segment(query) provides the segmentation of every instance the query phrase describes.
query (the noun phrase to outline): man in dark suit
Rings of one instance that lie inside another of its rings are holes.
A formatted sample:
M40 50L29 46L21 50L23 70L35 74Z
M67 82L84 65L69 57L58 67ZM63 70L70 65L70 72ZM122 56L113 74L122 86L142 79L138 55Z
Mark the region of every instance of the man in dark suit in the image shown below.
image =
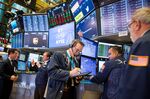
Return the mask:
M0 70L0 75L2 78L3 83L2 88L2 97L0 98L5 99L9 99L9 95L10 96L13 84L13 81L16 81L18 77L16 73L14 72L14 68L15 69L13 64L13 60L15 60L18 55L18 52L20 52L16 49L9 49L8 54L8 58L5 60L4 61Z
M38 71L36 75L35 82L35 86L34 99L44 99L44 94L46 86L48 79L48 77L47 66L50 60L50 58L52 54L51 52L44 52L43 55L43 61L41 65L38 61L36 64L37 68L38 66Z

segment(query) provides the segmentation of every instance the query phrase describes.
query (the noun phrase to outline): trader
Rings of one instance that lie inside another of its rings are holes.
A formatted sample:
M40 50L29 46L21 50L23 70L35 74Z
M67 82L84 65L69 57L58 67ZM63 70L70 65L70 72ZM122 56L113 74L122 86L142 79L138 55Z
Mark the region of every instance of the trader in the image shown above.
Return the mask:
M111 48L110 46L108 53L109 61L106 61L103 65L100 72L99 71L97 75L90 78L92 82L94 82L100 84L104 83L104 88L102 96L102 99L116 99L119 89L119 85L118 87L120 80L120 78L124 69L125 61L123 57L122 56L122 51L120 47L116 46L112 46Z
M66 51L65 55L59 52L55 52L51 58L49 65L48 71L49 77L48 90L46 99L76 99L76 92L75 87L78 82L77 80L79 80L74 76L77 76L79 74L80 70L78 67L79 66L78 62L76 58L82 50L84 45L80 40L73 40L73 41L70 48L67 50Z
M149 95L150 89L150 8L140 8L134 12L133 16L132 16L130 24L128 26L130 34L131 39L133 42L132 49L131 47L130 55L128 61L128 65L125 70L124 76L121 78L120 91L118 99L150 99L150 93Z
M47 82L48 78L47 66L50 61L50 58L52 54L51 52L44 52L43 55L43 62L41 65L38 61L36 65L38 67L38 71L36 75L35 82L35 86L34 99L44 99L44 94Z

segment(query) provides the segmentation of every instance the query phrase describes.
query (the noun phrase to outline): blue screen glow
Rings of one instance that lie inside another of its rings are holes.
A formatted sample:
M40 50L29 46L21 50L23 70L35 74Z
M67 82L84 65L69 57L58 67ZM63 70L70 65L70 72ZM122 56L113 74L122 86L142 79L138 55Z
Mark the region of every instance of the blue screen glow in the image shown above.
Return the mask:
M69 46L67 45L71 44L72 40L75 38L74 33L74 22L70 22L72 23L67 23L63 25L57 26L50 29L49 30L49 48L53 48L58 47Z
M81 57L81 66L80 66L81 68L81 72L91 72L91 75L96 75L96 60L94 59L82 56Z

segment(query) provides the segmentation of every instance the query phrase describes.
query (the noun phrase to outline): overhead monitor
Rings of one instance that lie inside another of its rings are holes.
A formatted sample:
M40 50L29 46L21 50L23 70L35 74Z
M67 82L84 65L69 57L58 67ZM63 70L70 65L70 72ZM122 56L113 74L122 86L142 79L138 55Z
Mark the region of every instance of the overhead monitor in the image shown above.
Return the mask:
M69 22L71 23L68 23L54 27L49 29L49 48L53 48L60 47L69 46L70 43L71 45L72 40L76 39L75 38L74 27L75 29L74 22Z
M81 38L82 43L83 42L85 46L83 47L82 54L83 55L95 58L97 57L97 53L98 43L96 42L85 38Z
M51 28L55 26L60 25L73 21L73 17L70 10L69 5L67 3L63 3L55 7L50 9L47 11L48 15L48 18L49 28Z
M48 32L25 32L24 35L24 47L29 47L40 48L38 47L48 48Z
M93 1L94 0L72 0L71 4L70 5L71 11L76 22L78 22L86 16L92 11L96 8L95 7Z
M117 33L128 35L127 26L130 20L131 20L131 16L133 15L134 11L140 8L145 7L150 7L150 1L148 0L99 0L99 2L104 3L102 2L106 3L105 2L111 2L111 3L112 4L106 5L100 8L101 27L101 31L102 35L106 35L119 34ZM117 1L118 2L116 2L113 1ZM113 4L112 1L113 2L114 2Z
M18 66L17 70L21 71L25 71L26 69L26 62L20 61L18 61Z
M80 22L76 25L76 33L81 32L83 33L83 37L90 39L92 39L97 36L98 36L97 22L96 17L96 11L93 12Z
M22 48L23 46L23 33L21 33L13 35L11 44L12 46L12 48Z
M13 20L12 22L11 20L10 26L13 33L15 33L20 32L20 28L19 24L17 20Z
M47 14L33 14L31 15L24 15L23 17L24 31L26 32L41 31L48 31L48 19Z
M101 8L101 6L103 6L116 2L121 0L98 0L98 2Z
M34 60L34 62L37 62L39 59L39 54L33 53L29 53L28 61L30 61L30 62Z
M80 64L81 72L85 73L83 72L91 72L91 75L96 75L96 66L97 68L96 63L96 59L88 57L82 56L81 57L81 61L80 59L81 63Z

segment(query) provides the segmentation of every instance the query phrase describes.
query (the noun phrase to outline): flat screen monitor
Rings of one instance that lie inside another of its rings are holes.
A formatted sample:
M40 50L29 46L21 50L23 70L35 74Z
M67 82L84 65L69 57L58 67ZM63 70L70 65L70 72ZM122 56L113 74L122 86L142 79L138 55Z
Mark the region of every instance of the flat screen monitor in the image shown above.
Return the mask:
M98 43L94 41L84 38L81 38L81 41L86 45L83 47L82 54L83 55L95 58L97 57L97 53Z
M48 32L25 32L24 37L24 47L34 47L35 48L40 47L47 48L48 46Z
M18 21L17 20L13 20L13 22L12 20L10 24L12 32L15 33L16 33L20 31L20 27Z
M72 0L71 4L70 5L71 11L76 22L78 22L86 16L92 11L96 8L95 7L93 1L94 0Z
M75 35L74 31L75 25L74 27L74 22L70 22L72 23L68 23L54 27L50 29L49 30L49 48L53 48L60 47L69 46L69 43L70 45L73 39L74 41Z
M32 62L30 61L34 60L34 62L37 62L39 59L39 54L33 53L29 53L28 61Z
M20 71L25 71L26 69L26 62L20 61L18 61L18 68L16 68Z
M69 7L67 3L62 3L64 4L61 4L55 7L50 9L50 10L47 11L48 15L48 18L49 28L51 28L55 26L67 23L73 21L73 17L71 13L71 9L70 11Z
M106 5L100 8L101 27L101 31L102 35L109 35L121 33L126 34L124 33L128 34L127 30L127 26L130 20L131 20L131 16L133 15L134 11L140 8L145 7L150 7L150 1L148 0L99 0L100 3L110 2L112 3L107 5L103 4ZM113 4L112 2L115 2L113 1L118 1L114 3Z
M103 6L116 2L121 0L98 0L98 2L100 6Z
M24 15L23 18L24 30L25 32L29 32L30 30L30 32L37 31L48 31L48 19L47 14L34 14L30 15Z
M92 39L97 36L98 36L97 22L96 17L96 11L93 12L80 22L76 25L76 33L81 32L83 33L83 37L90 39Z
M26 55L21 53L19 56L19 60L24 61L26 61Z
M88 57L82 56L81 57L81 61L80 59L81 63L80 64L81 72L91 72L91 75L96 75L96 66L97 68L96 63L96 59Z
M108 43L99 42L98 47L98 57L103 58L108 58L108 51L111 46L116 46L123 47L121 45Z
M104 60L99 60L98 63L98 71L101 72L102 67L105 62Z
M129 58L129 54L131 49L131 46L129 45L123 45L123 50L124 54L123 55L126 60Z
M12 46L12 48L22 48L23 46L23 33L20 33L13 35L11 44Z

